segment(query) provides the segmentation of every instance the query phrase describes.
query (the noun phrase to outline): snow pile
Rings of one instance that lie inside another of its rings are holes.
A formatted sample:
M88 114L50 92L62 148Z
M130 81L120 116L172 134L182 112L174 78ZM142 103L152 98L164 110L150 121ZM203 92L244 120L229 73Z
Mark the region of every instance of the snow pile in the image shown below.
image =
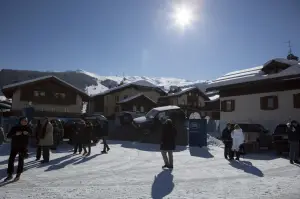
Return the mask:
M153 198L191 199L189 198L206 199L226 198L235 199L243 199L272 198L276 199L285 198L299 198L300 192L299 186L300 180L299 166L291 165L288 160L267 154L247 155L239 161L229 161L224 159L223 149L211 146L208 150L196 147L186 148L174 153L174 167L173 171L161 169L163 162L159 149L159 145L140 144L134 145L129 142L107 141L111 149L107 155L99 155L103 145L93 146L91 155L87 157L79 155L72 155L71 147L59 147L57 153L52 153L50 163L42 165L35 161L35 149L30 149L31 154L29 158L25 160L25 171L22 175L20 181L0 186L0 198L18 199L22 198L43 199L78 199L87 198L91 199L108 198L146 199ZM10 147L0 146L0 180L6 176L7 162Z
M4 96L0 96L0 101L5 101L6 99L6 97Z
M213 146L216 147L224 147L224 145L222 141L214 137L209 134L207 136L207 143L209 147L209 148Z

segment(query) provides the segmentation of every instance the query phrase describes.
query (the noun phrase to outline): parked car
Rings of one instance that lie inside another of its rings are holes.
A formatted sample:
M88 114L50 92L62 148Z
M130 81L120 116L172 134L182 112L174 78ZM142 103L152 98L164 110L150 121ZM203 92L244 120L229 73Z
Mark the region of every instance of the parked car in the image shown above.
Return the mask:
M137 112L126 111L122 111L121 113L120 111L119 119L120 117L120 122L122 125L131 124L134 118L140 117L145 115L145 113Z
M156 130L161 127L162 124L166 118L168 118L172 119L175 124L176 121L180 121L185 122L186 118L184 111L182 111L180 107L176 106L163 106L161 107L157 107L152 109L144 116L135 118L132 123L134 127L139 129L144 132L142 133L148 134L152 131Z
M244 132L245 140L244 148L243 149L247 152L256 151L264 148L266 149L270 149L272 145L272 138L268 130L267 130L260 124L259 124L239 123L238 124Z
M278 155L282 155L284 153L288 153L289 151L289 144L288 140L287 125L285 124L281 124L277 125L272 135L273 146L275 150Z

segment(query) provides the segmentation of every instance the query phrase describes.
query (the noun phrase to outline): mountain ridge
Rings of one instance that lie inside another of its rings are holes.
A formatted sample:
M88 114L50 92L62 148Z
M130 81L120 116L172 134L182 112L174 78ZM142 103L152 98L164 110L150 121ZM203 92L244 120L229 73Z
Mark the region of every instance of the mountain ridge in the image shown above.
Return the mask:
M176 86L179 87L187 87L196 86L203 91L205 91L206 86L209 81L198 80L196 81L191 81L179 78L165 77L158 77L136 76L123 76L125 77L117 76L102 76L80 69L72 71L66 71L62 72L56 71L44 71L26 70L4 69L0 69L0 86L1 88L6 85L23 81L33 79L44 76L48 76L50 75L55 76L69 83L86 92L90 95L94 95L109 89L117 86L121 83L128 83L140 80L145 80L153 84L162 88L167 91L172 87ZM3 95L1 91L0 90L0 95Z

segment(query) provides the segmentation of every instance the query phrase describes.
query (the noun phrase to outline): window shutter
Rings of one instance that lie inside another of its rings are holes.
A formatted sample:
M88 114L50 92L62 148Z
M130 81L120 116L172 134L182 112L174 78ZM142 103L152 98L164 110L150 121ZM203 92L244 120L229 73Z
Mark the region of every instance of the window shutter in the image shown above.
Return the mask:
M260 100L260 106L261 110L266 110L267 108L267 97L261 97Z
M274 103L274 107L273 110L278 109L279 104L278 103L278 96L273 96Z
M293 98L295 98L293 100L294 108L300 108L300 93L298 94L294 94Z
M222 112L226 111L226 101L221 101L221 110Z
M235 100L231 100L231 111L234 111L235 109Z

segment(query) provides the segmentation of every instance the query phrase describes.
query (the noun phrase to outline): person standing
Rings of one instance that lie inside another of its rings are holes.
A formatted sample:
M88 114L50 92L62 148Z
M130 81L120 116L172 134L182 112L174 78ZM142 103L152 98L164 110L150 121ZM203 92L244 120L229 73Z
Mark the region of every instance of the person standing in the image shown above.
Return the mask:
M5 139L4 130L2 126L0 126L0 145L2 145L5 141Z
M75 123L75 124L73 140L74 144L74 154L76 154L78 150L80 155L82 153L83 145L84 134L85 126L85 122L82 120L79 121Z
M292 121L292 122L287 124L288 137L290 150L289 153L290 163L292 164L297 163L295 164L299 164L299 159L298 161L299 155L299 150L300 132L300 126L296 121Z
M87 121L86 124L84 131L83 143L83 147L84 153L83 155L85 155L89 156L91 152L91 144L93 129L92 123L91 123ZM88 148L88 152L87 150L86 148Z
M232 150L234 154L235 152L236 158L236 160L239 160L240 154L240 148L241 146L244 142L244 134L242 130L238 124L237 123L234 127L234 129L232 133L231 132L232 142Z
M36 156L37 160L39 160L41 156L42 153L43 155L43 160L40 162L43 163L48 163L50 160L50 147L52 147L53 143L53 127L51 123L49 122L48 118L44 118L41 122L41 127L38 131L38 147Z
M101 125L101 135L103 142L103 151L100 153L106 154L110 149L107 143L108 133L109 129L108 131L108 121L106 120L100 121L103 122L99 125Z
M232 130L232 126L229 122L224 130L223 129L222 136L222 140L225 146L224 149L224 155L225 159L228 159L228 156L231 161L233 158L232 149L231 151L232 145L232 139L231 134Z
M29 136L31 133L31 129L28 125L28 121L26 117L21 117L18 125L13 127L7 135L8 138L11 138L11 149L9 158L8 162L7 177L4 181L7 181L12 179L13 178L14 168L14 162L17 155L19 155L18 159L18 163L17 174L15 178L15 180L19 180L20 176L23 171L24 163L24 158L29 142Z
M162 156L164 161L164 165L162 166L163 170L164 168L168 168L173 169L173 152L176 148L176 140L177 132L175 127L173 126L172 121L171 119L167 119L163 125L162 132L161 140L161 144L160 148Z

